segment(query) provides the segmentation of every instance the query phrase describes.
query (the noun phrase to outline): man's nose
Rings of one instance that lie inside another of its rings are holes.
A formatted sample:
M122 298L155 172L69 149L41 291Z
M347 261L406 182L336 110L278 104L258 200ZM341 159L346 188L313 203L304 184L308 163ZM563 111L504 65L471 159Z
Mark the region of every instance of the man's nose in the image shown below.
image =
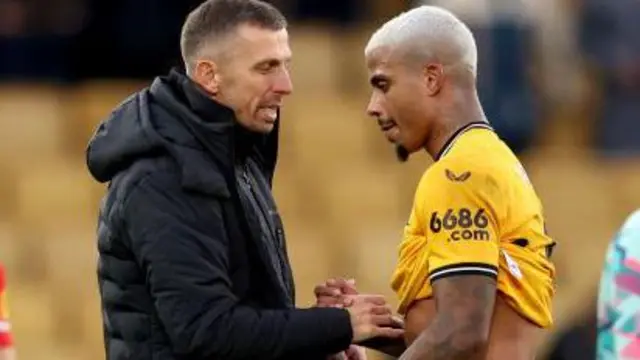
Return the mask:
M277 93L283 95L287 95L291 94L293 90L293 86L290 74L288 70L284 69L276 79L273 90Z

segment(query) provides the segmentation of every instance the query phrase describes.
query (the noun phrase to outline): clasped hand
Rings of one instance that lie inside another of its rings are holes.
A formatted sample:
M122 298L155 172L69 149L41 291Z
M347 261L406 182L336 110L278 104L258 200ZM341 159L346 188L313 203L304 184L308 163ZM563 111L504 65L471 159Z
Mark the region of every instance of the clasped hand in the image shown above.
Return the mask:
M382 337L399 338L404 335L403 324L401 319L394 317L391 309L382 295L358 294L354 280L338 279L329 279L326 283L316 286L314 290L316 298L316 307L333 307L344 308L349 311L353 333L353 343L357 343L374 338ZM363 347L352 345L345 351L332 356L330 360L366 360L366 355Z

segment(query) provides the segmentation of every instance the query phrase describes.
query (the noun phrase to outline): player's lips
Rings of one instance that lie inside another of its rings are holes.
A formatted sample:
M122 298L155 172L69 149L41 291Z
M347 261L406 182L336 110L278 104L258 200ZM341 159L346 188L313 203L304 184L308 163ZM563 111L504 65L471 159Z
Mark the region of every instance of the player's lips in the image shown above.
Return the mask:
M386 132L392 129L398 125L392 120L378 120L378 125L379 123L380 129L384 132Z
M399 134L399 129L397 125L394 120L378 120L378 123L382 132L383 132L385 136L389 141L394 143L397 141Z

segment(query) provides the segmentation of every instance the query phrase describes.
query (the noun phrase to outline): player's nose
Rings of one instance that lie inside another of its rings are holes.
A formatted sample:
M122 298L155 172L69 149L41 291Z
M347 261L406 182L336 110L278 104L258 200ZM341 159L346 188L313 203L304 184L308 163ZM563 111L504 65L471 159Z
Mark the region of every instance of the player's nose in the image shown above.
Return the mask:
M372 96L367 106L366 112L368 116L372 117L376 119L381 118L383 114L383 109L380 103L380 102L375 95L372 95Z

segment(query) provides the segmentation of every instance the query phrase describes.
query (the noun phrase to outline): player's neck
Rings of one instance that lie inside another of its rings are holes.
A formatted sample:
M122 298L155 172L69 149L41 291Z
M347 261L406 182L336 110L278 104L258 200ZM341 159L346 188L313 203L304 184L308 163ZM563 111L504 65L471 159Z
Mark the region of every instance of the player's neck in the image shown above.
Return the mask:
M473 96L468 96L458 101L458 106L454 105L446 112L442 118L433 125L430 137L424 148L435 161L438 156L456 132L468 124L474 122L487 122L487 120L478 98L474 93Z

